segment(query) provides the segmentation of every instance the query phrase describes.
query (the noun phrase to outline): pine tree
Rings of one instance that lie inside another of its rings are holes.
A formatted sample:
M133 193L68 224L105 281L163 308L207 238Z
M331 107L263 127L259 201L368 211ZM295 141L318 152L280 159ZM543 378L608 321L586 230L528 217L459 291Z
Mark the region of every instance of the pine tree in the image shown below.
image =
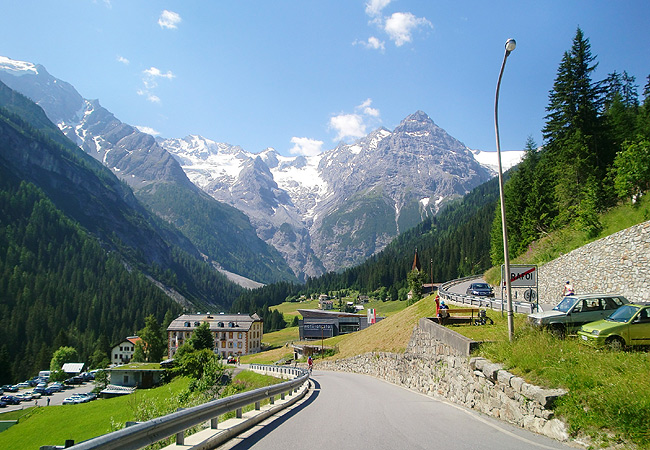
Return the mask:
M598 190L598 186L593 184L602 179L606 169L613 159L614 153L609 145L604 145L600 129L599 109L602 102L600 89L597 83L592 82L591 75L596 68L595 58L591 53L591 48L588 38L584 37L582 30L578 28L570 51L565 52L552 90L549 95L547 120L543 133L546 144L546 159L555 170L554 185L558 214L555 220L555 226L562 226L571 222L580 214L593 215L593 211L587 211L584 199L590 192Z

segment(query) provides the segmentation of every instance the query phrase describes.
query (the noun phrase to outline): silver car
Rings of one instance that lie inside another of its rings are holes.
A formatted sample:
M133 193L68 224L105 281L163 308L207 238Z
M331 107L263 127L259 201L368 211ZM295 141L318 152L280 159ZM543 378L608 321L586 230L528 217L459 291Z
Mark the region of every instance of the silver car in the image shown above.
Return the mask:
M528 319L529 323L535 327L544 328L549 330L560 337L564 337L566 333L574 333L578 331L583 324L603 319L608 316L622 305L630 303L627 299L621 295L613 294L605 294L595 293L591 294L572 295L564 297L561 302L551 310L529 314Z

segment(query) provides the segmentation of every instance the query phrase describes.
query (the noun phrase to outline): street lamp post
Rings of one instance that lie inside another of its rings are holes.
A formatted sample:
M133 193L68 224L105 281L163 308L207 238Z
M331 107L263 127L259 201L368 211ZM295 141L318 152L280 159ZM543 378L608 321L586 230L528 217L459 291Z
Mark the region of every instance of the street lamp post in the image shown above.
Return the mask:
M494 115L496 140L498 165L498 172L500 199L503 238L504 254L504 268L506 284L507 308L508 332L509 340L512 341L514 329L513 312L511 292L510 267L507 231L503 179L498 121L498 104L500 85L506 62L509 55L516 47L516 41L513 39L508 39L505 44L505 52L498 79L495 96Z

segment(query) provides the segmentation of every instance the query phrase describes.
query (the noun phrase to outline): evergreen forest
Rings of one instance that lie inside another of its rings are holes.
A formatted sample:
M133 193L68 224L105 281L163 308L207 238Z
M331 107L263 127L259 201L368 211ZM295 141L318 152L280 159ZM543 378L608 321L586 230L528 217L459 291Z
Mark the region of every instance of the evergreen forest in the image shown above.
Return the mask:
M564 53L549 97L545 126L542 130L545 144L539 149L532 139L527 140L525 157L504 186L510 257L515 257L525 252L531 243L550 232L567 226L585 230L588 236L596 237L602 228L597 215L621 201L634 201L650 189L650 74L643 89L643 101L639 102L638 87L635 77L625 72L611 72L604 80L596 81L592 77L597 65L589 40L578 27L570 50ZM494 266L503 263L503 250L500 211L493 219L491 256Z

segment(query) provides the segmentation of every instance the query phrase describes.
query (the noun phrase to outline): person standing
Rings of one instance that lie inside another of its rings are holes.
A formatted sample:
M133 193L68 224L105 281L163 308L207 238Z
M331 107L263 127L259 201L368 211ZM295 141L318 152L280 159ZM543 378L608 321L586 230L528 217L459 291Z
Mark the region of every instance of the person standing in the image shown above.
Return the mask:
M563 294L563 296L570 296L575 294L575 291L573 285L569 282L571 281L567 281L564 287Z

